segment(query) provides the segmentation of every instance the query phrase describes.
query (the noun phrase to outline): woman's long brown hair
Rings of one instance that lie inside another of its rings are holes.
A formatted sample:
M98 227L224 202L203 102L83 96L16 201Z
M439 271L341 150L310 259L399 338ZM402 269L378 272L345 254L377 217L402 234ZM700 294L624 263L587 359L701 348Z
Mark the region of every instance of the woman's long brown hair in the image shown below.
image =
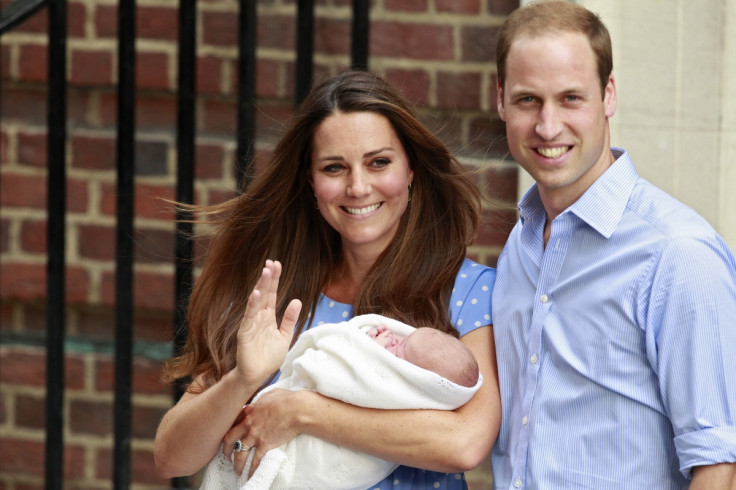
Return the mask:
M315 199L307 178L315 130L328 116L338 111L347 113L368 111L383 115L390 121L403 145L414 174L410 201L394 239L373 266L361 287L354 303L355 314L380 313L415 326L428 326L457 335L449 320L449 302L456 275L464 259L467 246L475 239L480 220L480 195L469 174L439 139L418 121L405 101L380 77L365 71L347 71L315 88L296 112L291 126L276 147L268 166L260 170L243 194L221 204L192 209L216 225L201 274L195 285L188 309L188 339L182 355L169 361L163 371L166 380L202 376L204 388L211 386L236 365L236 335L248 297L259 277L266 259L278 260L283 264L276 315L280 318L291 299L298 298L304 303L295 334L295 340L313 316L320 294L341 259L340 235L327 224L315 207Z

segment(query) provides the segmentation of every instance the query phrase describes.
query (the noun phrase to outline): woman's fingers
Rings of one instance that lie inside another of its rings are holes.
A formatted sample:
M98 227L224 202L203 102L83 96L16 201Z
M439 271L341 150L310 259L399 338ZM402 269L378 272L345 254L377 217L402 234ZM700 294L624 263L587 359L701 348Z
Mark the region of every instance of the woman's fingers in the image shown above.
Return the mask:
M294 331L302 306L301 301L297 299L293 299L286 308L280 327L282 334L287 335L290 340L293 336Z

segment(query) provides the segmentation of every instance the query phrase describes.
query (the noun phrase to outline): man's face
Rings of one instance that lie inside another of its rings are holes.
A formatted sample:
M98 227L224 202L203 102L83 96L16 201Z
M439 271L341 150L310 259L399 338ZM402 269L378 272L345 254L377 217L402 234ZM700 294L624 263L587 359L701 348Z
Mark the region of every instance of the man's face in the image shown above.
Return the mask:
M587 189L614 161L609 146L608 118L613 115L616 105L616 93L613 79L611 75L602 95L594 54L584 34L570 32L520 37L511 44L506 64L506 79L504 87L498 87L498 109L500 117L506 122L508 143L512 156L536 180L546 211L554 217L577 200Z

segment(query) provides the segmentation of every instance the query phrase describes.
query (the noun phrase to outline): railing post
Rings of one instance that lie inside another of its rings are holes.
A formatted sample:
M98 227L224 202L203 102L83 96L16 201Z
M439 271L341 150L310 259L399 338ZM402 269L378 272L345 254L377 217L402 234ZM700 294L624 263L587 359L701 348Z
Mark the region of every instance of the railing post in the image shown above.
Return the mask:
M117 220L115 338L115 391L114 414L113 482L116 490L129 488L131 475L131 396L132 349L133 271L133 254L134 183L135 165L134 155L135 143L135 45L136 4L135 0L119 1L118 10L118 60L117 177Z
M364 70L368 68L369 42L369 8L370 0L353 0L353 20L352 24L351 63L352 68Z
M297 53L296 68L296 104L299 105L306 97L311 89L313 68L314 6L313 0L298 0L296 49Z
M251 170L250 166L254 158L255 138L255 117L256 43L256 0L241 0L239 18L239 82L238 105L238 124L237 133L238 146L236 167L238 179L238 189L242 192L246 188Z
M196 59L196 0L179 0L179 39L177 89L177 131L176 135L177 159L176 202L191 204L194 200L194 172L196 147L195 143ZM193 243L191 239L193 224L187 221L193 217L190 212L177 208L176 215L175 274L174 355L181 355L187 339L187 322L186 313L191 291L193 273L192 268ZM190 488L189 477L172 478L172 488ZM180 399L184 391L184 380L177 380L174 387L174 403Z
M66 324L65 291L66 211L66 141L67 93L66 70L67 24L67 0L54 0L49 3L49 38L48 43L49 59L48 114L48 214L47 351L46 440L45 485L46 490L62 489L63 483L64 440L63 435L63 412L65 379L64 358L64 347Z

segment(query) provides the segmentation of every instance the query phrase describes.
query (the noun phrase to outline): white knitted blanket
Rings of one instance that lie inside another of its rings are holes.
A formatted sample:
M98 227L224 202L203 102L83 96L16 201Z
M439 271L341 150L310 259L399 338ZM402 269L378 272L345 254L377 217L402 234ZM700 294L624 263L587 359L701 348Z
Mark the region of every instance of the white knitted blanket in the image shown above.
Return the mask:
M281 369L281 378L263 392L276 388L315 391L325 396L363 407L387 409L431 409L452 410L465 404L481 386L482 376L473 388L458 385L433 372L423 369L396 357L367 336L364 332L382 323L398 334L407 336L415 329L411 326L380 315L361 315L343 323L322 325L302 333L286 357ZM232 463L220 450L207 467L200 490L231 489L313 489L330 490L364 489L387 477L398 465L369 455L332 444L312 436L302 434L278 448L268 451L251 479L247 480L252 452L242 476L235 475Z

